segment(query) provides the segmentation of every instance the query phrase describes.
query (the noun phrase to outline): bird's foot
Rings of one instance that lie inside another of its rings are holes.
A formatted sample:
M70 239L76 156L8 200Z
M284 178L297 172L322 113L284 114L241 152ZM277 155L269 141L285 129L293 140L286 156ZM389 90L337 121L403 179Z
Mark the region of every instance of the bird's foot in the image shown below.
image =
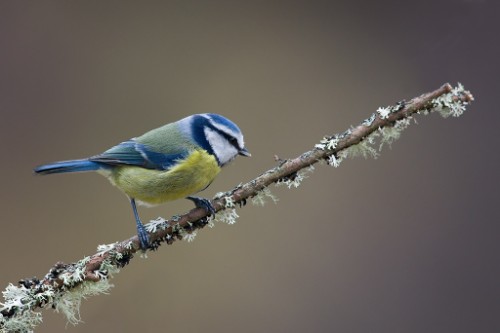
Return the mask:
M140 222L138 222L137 225L137 233L140 244L140 246L141 250L145 251L149 248L150 244L150 241L148 233L145 228L143 224Z
M198 208L202 208L206 210L209 214L210 215L215 215L215 209L210 200L205 198L190 196L188 196L187 199L191 200L195 205Z

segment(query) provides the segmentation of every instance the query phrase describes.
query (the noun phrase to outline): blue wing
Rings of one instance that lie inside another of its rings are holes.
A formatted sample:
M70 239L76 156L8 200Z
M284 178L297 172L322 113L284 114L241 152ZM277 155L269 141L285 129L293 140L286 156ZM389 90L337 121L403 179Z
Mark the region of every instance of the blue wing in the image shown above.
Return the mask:
M138 166L149 169L166 170L176 164L179 159L183 159L188 155L188 151L183 151L178 153L166 154L153 151L148 145L139 143L132 139L121 143L103 153L89 158L89 161L112 165L127 165Z

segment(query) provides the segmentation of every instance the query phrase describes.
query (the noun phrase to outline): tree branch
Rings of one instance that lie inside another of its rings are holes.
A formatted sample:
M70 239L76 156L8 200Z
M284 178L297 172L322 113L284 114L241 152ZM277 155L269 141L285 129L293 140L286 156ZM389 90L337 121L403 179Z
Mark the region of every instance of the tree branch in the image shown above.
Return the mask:
M444 117L461 115L467 104L473 101L473 96L460 85L454 89L448 83L435 90L408 101L402 101L393 106L380 108L360 124L342 133L323 138L314 148L293 159L279 161L278 165L245 184L239 186L227 192L218 194L212 203L217 213L216 220L232 224L236 219L235 205L244 206L249 198L255 203L261 203L267 197L273 198L267 186L274 183L297 187L307 171L313 164L323 161L336 168L346 157L369 156L376 157L384 144L390 144L400 136L402 130L409 126L411 118L416 114L427 114L431 112L438 112ZM140 251L138 237L134 236L126 240L113 244L98 247L98 252L75 263L65 264L60 262L53 266L43 279L32 278L20 280L18 286L10 284L3 293L5 302L0 304L0 328L2 332L19 331L28 331L41 322L41 314L37 309L50 306L64 313L70 322L75 323L79 322L79 307L82 297L106 292L110 287L108 280L130 261L135 253ZM191 240L199 229L213 224L213 220L203 208L196 208L185 214L167 220L159 219L146 224L152 244L149 250L155 250L163 243L171 244L176 240ZM378 149L373 148L377 140L380 144Z

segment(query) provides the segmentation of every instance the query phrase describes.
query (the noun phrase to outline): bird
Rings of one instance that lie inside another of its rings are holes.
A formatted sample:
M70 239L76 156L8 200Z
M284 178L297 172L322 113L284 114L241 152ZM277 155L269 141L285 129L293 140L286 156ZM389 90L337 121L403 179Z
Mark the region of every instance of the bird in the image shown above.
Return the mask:
M218 114L210 113L192 115L149 131L142 135L123 142L99 154L87 158L54 162L34 167L34 173L39 175L95 171L107 177L110 182L126 194L132 207L141 249L146 250L150 244L149 236L139 216L136 203L151 206L183 198L193 201L196 206L206 209L212 215L215 211L210 200L192 195L207 188L219 173L223 167L240 155L250 157L250 153L245 147L243 134L238 126L230 120Z

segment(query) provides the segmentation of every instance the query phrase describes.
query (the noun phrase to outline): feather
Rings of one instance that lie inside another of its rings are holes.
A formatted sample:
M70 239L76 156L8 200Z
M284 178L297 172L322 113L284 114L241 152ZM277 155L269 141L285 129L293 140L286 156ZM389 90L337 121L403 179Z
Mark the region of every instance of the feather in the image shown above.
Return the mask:
M39 166L34 169L34 172L38 174L50 174L61 173L76 172L95 171L101 169L105 167L99 163L94 162L87 159L81 159L77 160L72 160L56 162Z
M188 151L172 154L166 154L154 151L147 145L139 143L133 139L121 143L99 155L89 158L90 161L116 166L123 165L137 166L148 169L161 170L167 170L177 163L177 161L184 158L188 155Z

